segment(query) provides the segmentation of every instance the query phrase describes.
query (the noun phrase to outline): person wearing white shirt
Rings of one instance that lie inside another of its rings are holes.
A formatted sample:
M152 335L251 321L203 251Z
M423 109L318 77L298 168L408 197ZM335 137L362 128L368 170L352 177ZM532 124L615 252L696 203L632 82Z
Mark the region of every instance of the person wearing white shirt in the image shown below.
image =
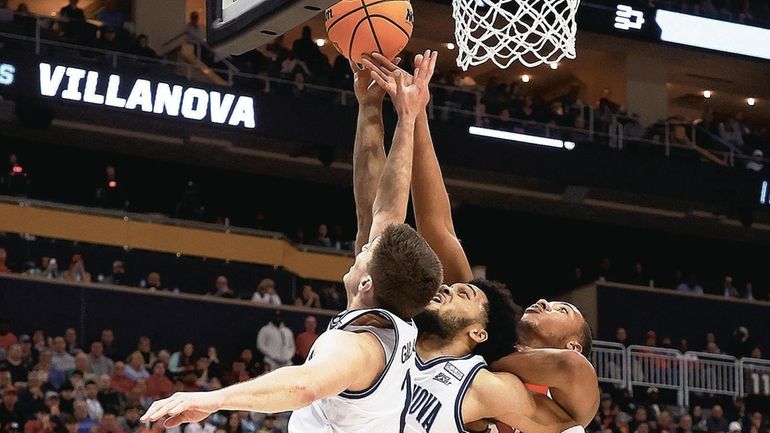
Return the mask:
M129 358L129 363L125 367L125 376L132 380L137 381L143 381L149 379L149 374L145 367L143 355L137 351L131 354Z
M252 301L255 302L276 305L282 305L282 302L279 296L275 290L275 282L271 279L263 279L259 284L253 296L252 297Z
M285 366L292 365L292 359L295 353L295 345L293 332L289 328L284 325L280 311L276 311L271 322L262 327L259 332L257 338L257 348L263 354L265 363L273 370Z
M86 397L85 401L87 408L89 418L96 420L101 420L104 414L104 410L101 404L97 398L98 396L98 388L97 384L93 381L85 381L85 391Z

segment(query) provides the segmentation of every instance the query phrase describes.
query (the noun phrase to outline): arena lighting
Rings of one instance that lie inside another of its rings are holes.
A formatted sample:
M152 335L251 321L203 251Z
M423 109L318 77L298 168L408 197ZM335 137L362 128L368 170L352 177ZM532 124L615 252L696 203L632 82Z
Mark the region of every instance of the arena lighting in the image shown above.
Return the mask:
M749 106L754 106L756 102L755 98L749 97L746 101Z
M97 72L78 68L39 63L39 87L41 96L112 107L133 111L138 110L145 112L200 121L208 118L213 124L225 124L250 128L256 128L255 106L253 97L204 90L200 88L169 84L164 82L153 83L146 79L127 80L121 85L122 77L114 73L104 78ZM130 89L125 97L118 95L121 89ZM106 90L101 94L97 91L103 87L106 80Z
M576 145L574 142L548 138L525 134L516 133L472 126L469 129L469 133L474 135L500 139L537 145L548 147L561 148L568 150L574 149Z
M446 46L448 50L453 50L455 49L455 45L452 43L447 43Z
M117 186L117 182L113 180L112 180L108 182L108 187L111 188L116 188Z
M768 190L768 181L764 180L762 184L760 195L760 204L768 204L767 196Z
M770 38L770 30L741 24L733 23L664 10L658 10L656 14L656 21L661 30L661 40L684 45L761 58L770 60L770 46L767 42Z
M14 65L0 63L0 86L9 86L13 84L15 76L16 69Z
M16 165L12 167L12 173L16 174L20 174L23 173L23 167Z
M525 74L521 76L521 80L523 83L527 83L530 82L531 77L529 75Z
M709 90L704 90L703 93L703 97L707 99L710 99L712 95L712 92Z
M321 38L317 39L316 38L315 42L318 47L324 47L326 43L326 40L324 39L319 39Z

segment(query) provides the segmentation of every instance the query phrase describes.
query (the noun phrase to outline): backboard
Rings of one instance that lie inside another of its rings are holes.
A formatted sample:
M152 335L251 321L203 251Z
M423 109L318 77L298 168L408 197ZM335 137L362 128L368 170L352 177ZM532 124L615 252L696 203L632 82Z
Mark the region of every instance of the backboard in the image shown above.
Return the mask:
M243 53L265 44L287 31L308 20L340 0L207 0L207 42L219 51L229 55L235 55Z

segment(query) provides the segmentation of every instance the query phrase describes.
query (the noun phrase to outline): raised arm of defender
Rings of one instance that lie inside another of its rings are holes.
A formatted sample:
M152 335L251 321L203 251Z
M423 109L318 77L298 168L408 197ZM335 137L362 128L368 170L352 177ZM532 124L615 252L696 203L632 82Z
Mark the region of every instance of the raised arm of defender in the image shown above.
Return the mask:
M381 175L372 209L372 224L369 236L369 243L380 235L384 229L390 225L403 223L406 217L412 173L412 163L414 147L414 133L416 120L419 114L424 111L430 97L428 85L434 71L438 53L427 51L426 56L419 68L416 69L413 81L404 73L383 74L378 71L370 70L371 78L390 95L399 117L393 140L392 146Z

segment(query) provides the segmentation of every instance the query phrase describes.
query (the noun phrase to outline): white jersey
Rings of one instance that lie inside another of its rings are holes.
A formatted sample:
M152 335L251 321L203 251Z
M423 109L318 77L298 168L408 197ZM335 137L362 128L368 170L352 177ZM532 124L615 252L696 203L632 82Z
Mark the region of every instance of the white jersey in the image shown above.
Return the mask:
M417 336L417 329L413 322L407 323L386 310L378 309L362 309L342 312L331 321L328 328L356 332L368 332L377 337L383 348L386 356L386 365L383 372L372 386L366 390L358 392L346 391L336 396L317 401L308 406L293 412L288 425L289 433L403 433L407 406L411 392L410 372L414 365L414 353ZM380 327L360 324L373 318L383 320L391 327ZM354 369L360 366L339 365L341 369ZM308 359L312 358L314 350L311 349Z
M463 424L461 409L466 392L479 371L487 365L482 356L470 354L464 357L443 356L424 363L415 355L415 364L412 375L413 381L413 387L411 403L408 409L407 417L406 432L413 433L468 433Z

